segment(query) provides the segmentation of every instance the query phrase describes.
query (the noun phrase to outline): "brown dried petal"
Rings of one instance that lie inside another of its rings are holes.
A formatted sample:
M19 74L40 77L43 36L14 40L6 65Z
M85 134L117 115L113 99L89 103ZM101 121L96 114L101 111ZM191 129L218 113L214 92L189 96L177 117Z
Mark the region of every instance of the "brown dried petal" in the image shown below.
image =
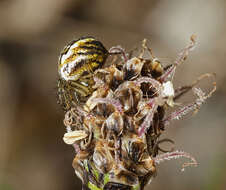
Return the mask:
M112 156L110 152L110 148L108 144L109 143L103 140L101 140L96 143L96 144L93 155L93 161L95 165L96 168L102 173L106 173L110 171L113 165L114 158Z
M132 58L126 62L125 66L124 64L125 73L125 77L128 81L128 79L132 79L138 76L139 75L140 75L142 68L144 64L144 62L139 59L135 57L133 58Z
M120 113L119 112L115 112L111 114L107 119L105 123L106 123L107 129L116 133L116 134L120 134L122 131L124 126L124 122L122 117Z

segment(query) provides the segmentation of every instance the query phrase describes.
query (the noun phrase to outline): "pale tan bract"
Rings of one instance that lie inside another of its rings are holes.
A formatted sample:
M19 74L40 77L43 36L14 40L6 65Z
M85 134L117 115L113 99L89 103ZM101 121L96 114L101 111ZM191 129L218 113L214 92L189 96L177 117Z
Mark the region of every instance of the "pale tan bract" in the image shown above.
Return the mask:
M63 139L65 143L71 145L75 143L75 142L86 138L88 135L84 130L75 130L77 131L72 131L65 133Z

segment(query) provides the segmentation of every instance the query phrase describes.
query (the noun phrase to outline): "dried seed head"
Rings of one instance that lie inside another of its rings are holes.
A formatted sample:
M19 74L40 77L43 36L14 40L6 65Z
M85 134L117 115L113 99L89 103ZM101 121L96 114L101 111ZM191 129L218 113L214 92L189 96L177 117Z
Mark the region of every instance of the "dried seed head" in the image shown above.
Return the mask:
M207 95L199 88L194 88L200 80L206 77L213 76L207 74L197 79L193 84L175 89L172 80L174 74L177 66L179 65L187 58L188 54L193 48L196 42L194 36L191 36L191 42L179 55L173 64L164 68L157 58L153 55L152 51L147 45L145 40L143 41L141 54L137 57L128 58L127 53L120 47L114 47L109 50L109 55L118 54L122 54L122 61L114 63L107 67L98 68L86 78L86 82L93 81L86 87L92 87L92 91L84 87L84 79L81 75L72 83L64 82L64 86L60 86L60 95L67 107L74 107L66 113L64 123L67 128L67 132L64 137L65 143L73 145L76 151L76 155L73 162L73 166L78 176L83 182L87 186L92 190L96 189L101 190L119 189L140 190L156 176L156 166L163 161L181 157L185 157L191 159L192 163L184 163L183 168L190 165L198 165L193 157L182 151L165 151L160 146L161 143L166 142L175 143L169 139L160 139L161 135L172 120L179 119L191 111L198 110L208 97L209 98L216 89L215 83L213 90ZM173 112L167 116L164 115L168 107L173 107L177 104L176 100L191 89L197 97L194 102ZM85 101L72 104L74 101L68 90L72 88L67 86L70 84L76 87L76 93L84 93ZM143 57L145 50L151 54L150 58L144 59ZM65 50L66 55L62 57L66 61L67 50ZM88 59L88 65L92 64L91 59ZM75 64L77 64L79 59L75 58ZM60 72L64 72L60 68ZM162 150L163 154L159 154Z

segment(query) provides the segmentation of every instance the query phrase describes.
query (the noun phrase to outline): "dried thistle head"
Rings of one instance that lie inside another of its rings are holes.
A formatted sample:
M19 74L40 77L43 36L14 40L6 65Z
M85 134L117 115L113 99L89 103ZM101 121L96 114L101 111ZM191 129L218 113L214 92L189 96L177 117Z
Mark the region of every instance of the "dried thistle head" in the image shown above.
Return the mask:
M119 46L111 48L108 52L102 44L93 38L82 38L82 41L78 40L66 47L67 51L63 51L61 57L65 57L64 62L59 64L64 66L65 70L61 68L60 73L58 96L61 103L66 111L64 122L67 130L63 139L66 144L73 145L76 153L73 164L76 173L86 188L93 190L112 190L116 189L135 190L143 189L145 185L151 181L156 175L157 165L163 161L183 157L191 159L191 163L185 163L182 168L192 165L197 165L196 160L192 156L187 153L182 151L164 150L160 147L161 143L166 142L175 143L169 139L161 139L161 134L165 131L172 120L181 118L192 111L197 111L207 98L209 98L216 89L216 85L214 82L214 88L207 94L200 89L195 87L199 81L206 77L215 76L212 74L204 74L191 84L178 88L174 88L173 79L176 69L187 57L189 52L194 48L196 41L192 35L190 44L184 48L172 64L164 67L158 59L153 55L152 51L146 44L146 40L143 41L141 53L137 56L131 57ZM176 100L191 89L197 97L193 103L181 107L177 110L167 115L165 113L168 108L177 106ZM106 67L102 66L108 55L116 56L122 59L114 60ZM74 78L67 80L61 77L63 72L65 72ZM144 51L150 52L149 58L143 59ZM70 56L66 59L68 52L70 52Z

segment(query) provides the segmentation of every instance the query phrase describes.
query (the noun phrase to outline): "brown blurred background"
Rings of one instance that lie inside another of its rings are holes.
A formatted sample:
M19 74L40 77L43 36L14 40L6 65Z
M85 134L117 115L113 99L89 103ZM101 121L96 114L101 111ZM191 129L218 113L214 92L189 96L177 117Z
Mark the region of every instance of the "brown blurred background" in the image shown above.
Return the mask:
M171 126L164 135L176 141L176 148L190 153L197 158L200 165L196 168L188 168L184 173L180 172L180 167L184 160L171 161L163 163L158 169L158 175L146 189L160 190L164 189L197 190L203 189L208 190L222 190L226 189L226 103L226 71L225 67L226 61L226 21L226 1L222 0L213 1L209 0L126 0L122 1L108 0L0 0L0 7L0 157L0 190L50 190L81 189L81 184L75 175L71 165L73 158L73 149L62 142L62 137L65 130L62 122L63 114L56 101L57 60L61 50L67 42L85 35L91 35L102 41L107 48L119 44L128 50L139 47L142 39L146 38L150 40L150 44L156 56L169 63L175 58L179 50L189 42L189 38L194 32L198 37L198 45L183 65L178 68L175 83L179 85L190 83L201 74L208 72L217 72L217 92L207 102L196 116L187 118L182 121L173 122ZM210 88L210 81L204 81L202 86ZM182 102L189 102L187 99Z

